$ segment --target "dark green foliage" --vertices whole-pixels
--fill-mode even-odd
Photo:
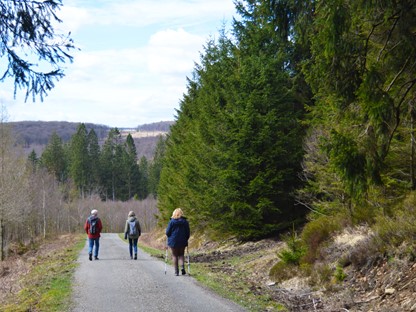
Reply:
[[[149,194],[149,185],[150,181],[149,174],[149,166],[148,161],[146,157],[142,156],[139,163],[139,178],[137,188],[137,195],[139,199],[146,199]]]
[[[157,190],[160,179],[160,176],[163,165],[163,159],[165,155],[165,151],[166,147],[165,138],[161,136],[160,136],[158,141],[154,155],[153,161],[148,169],[149,174],[148,179],[148,191],[156,197],[157,197]]]
[[[404,175],[397,174],[411,170],[407,177],[412,184],[416,185],[414,171],[414,143],[409,144],[406,152],[404,142],[414,142],[409,137],[414,120],[412,115],[415,95],[415,60],[409,55],[415,55],[416,47],[414,36],[416,9],[413,2],[405,0],[390,2],[375,2],[338,0],[322,2],[317,6],[313,21],[313,26],[308,28],[311,40],[311,58],[304,63],[303,70],[314,93],[316,101],[311,109],[312,125],[321,127],[323,136],[327,142],[319,147],[321,153],[327,156],[327,172],[333,171],[340,180],[338,187],[342,197],[352,200],[347,206],[354,216],[354,210],[360,207],[384,206],[383,198],[398,196],[397,186],[404,187]],[[323,182],[315,176],[309,176],[309,183]],[[368,199],[373,205],[362,204]],[[403,152],[409,155],[406,162]],[[311,202],[319,202],[318,197]]]
[[[40,161],[41,165],[46,168],[49,172],[54,174],[57,180],[57,181],[64,182],[66,181],[69,169],[68,168],[68,164],[66,155],[62,141],[59,136],[55,133],[53,133],[48,144],[42,154]]]
[[[28,165],[32,173],[36,171],[39,163],[39,160],[35,151],[33,149],[32,151],[28,157]]]
[[[124,187],[122,191],[122,195],[117,197],[123,200],[127,200],[133,198],[138,192],[138,186],[140,182],[139,171],[139,167],[137,163],[137,156],[136,147],[132,137],[130,133],[127,136],[124,146],[123,156],[123,162],[122,167],[123,173]]]
[[[102,187],[102,195],[104,199],[110,199],[114,201],[119,196],[122,189],[121,181],[123,181],[123,172],[122,168],[123,160],[123,148],[120,131],[116,128],[111,129],[105,142],[104,143],[100,156],[100,162],[101,172],[100,183]]]
[[[88,189],[90,193],[97,193],[99,189],[100,185],[99,186],[100,178],[100,171],[101,171],[99,159],[100,159],[100,148],[97,135],[94,129],[91,129],[88,134],[87,137],[88,162],[89,167],[88,168]]]
[[[72,40],[68,37],[55,33],[53,24],[61,21],[56,14],[62,4],[61,0],[37,1],[20,0],[22,1],[0,1],[0,15],[2,16],[0,24],[0,35],[1,39],[0,48],[0,58],[7,57],[6,66],[0,76],[0,81],[3,81],[10,77],[14,80],[15,92],[21,88],[26,90],[26,100],[30,95],[34,101],[37,95],[42,100],[47,93],[54,87],[55,82],[64,76],[60,64],[66,61],[72,61],[72,57],[67,52],[74,48]],[[32,63],[35,59],[38,63]]]
[[[88,153],[88,134],[86,129],[85,124],[80,124],[78,128],[77,133],[73,135],[70,143],[70,173],[73,180],[80,193],[82,198],[84,198],[86,194],[88,184],[90,177],[91,172],[90,168],[91,168],[90,162],[91,160]]]
[[[292,10],[283,3],[272,12],[265,2],[250,6],[247,0],[248,8],[240,7],[243,20],[235,24],[236,44],[222,32],[217,42],[208,42],[200,65],[196,66],[193,79],[189,80],[187,93],[182,101],[177,120],[168,138],[158,194],[162,216],[167,219],[174,208],[183,207],[191,221],[198,227],[214,229],[243,239],[259,237],[272,234],[286,227],[295,219],[302,216],[303,208],[294,206],[293,191],[301,185],[297,175],[301,168],[303,128],[299,120],[303,115],[304,97],[297,93],[299,82],[303,80],[297,71],[297,66],[286,58],[293,45],[288,39],[290,26],[295,20],[286,21],[280,8]]]
[[[299,265],[302,258],[305,254],[306,250],[305,246],[302,240],[298,237],[294,231],[290,234],[283,238],[287,245],[287,248],[279,252],[278,256],[281,260],[283,262],[287,264]]]

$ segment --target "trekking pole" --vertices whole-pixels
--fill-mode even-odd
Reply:
[[[187,249],[187,257],[188,271],[188,275],[192,274],[191,273],[190,266],[190,259],[188,246],[186,247]]]
[[[165,252],[165,267],[164,272],[166,276],[167,268],[167,264],[168,250],[168,246],[166,241]]]

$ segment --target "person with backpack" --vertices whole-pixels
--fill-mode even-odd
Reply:
[[[185,268],[184,257],[185,249],[188,245],[188,241],[190,236],[190,230],[189,223],[183,215],[181,208],[178,208],[174,210],[171,218],[166,229],[167,241],[167,246],[171,248],[172,258],[173,264],[175,271],[175,275],[178,276],[179,274],[179,269],[178,265],[181,266],[181,271],[182,275],[186,274]]]
[[[92,261],[92,256],[94,250],[94,258],[95,260],[99,260],[98,256],[99,250],[99,244],[100,234],[102,230],[102,223],[100,218],[98,218],[98,211],[94,209],[91,212],[91,214],[87,219],[85,223],[84,228],[88,236],[89,245],[88,252],[89,256],[89,260]],[[94,248],[95,245],[95,250]]]
[[[128,215],[128,219],[126,221],[124,233],[125,233],[125,239],[128,239],[129,243],[129,248],[130,258],[133,259],[133,250],[134,252],[134,260],[137,260],[137,248],[138,240],[141,235],[141,229],[139,221],[136,217],[135,213],[131,210]]]

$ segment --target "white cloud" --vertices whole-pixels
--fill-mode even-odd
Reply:
[[[58,25],[74,32],[76,46],[83,48],[73,53],[74,63],[66,65],[66,75],[49,94],[43,103],[23,103],[23,97],[21,93],[16,101],[11,100],[14,91],[0,92],[0,99],[7,102],[10,120],[64,120],[76,122],[88,122],[120,127],[134,127],[141,124],[165,120],[173,120],[175,111],[186,89],[186,76],[190,75],[209,36],[216,33],[221,26],[223,19],[234,14],[233,0],[157,0],[66,0],[59,15],[65,24]]]
[[[169,29],[158,32],[151,37],[148,48],[149,54],[148,64],[150,72],[155,73],[167,74],[172,73],[178,73],[183,75],[190,72],[193,68],[194,62],[198,60],[200,50],[201,50],[206,38],[188,33],[181,28],[177,30],[173,30]]]

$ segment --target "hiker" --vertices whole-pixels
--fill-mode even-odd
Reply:
[[[128,237],[129,243],[129,248],[130,258],[133,259],[133,250],[134,252],[134,260],[137,260],[137,248],[138,240],[141,234],[141,229],[139,221],[136,217],[135,213],[131,210],[128,215],[128,219],[126,221],[124,233],[125,233],[125,239],[127,239]]]
[[[184,255],[185,249],[188,245],[188,240],[190,236],[190,230],[189,223],[183,215],[181,208],[178,208],[173,211],[172,216],[170,220],[166,230],[166,234],[168,239],[167,246],[171,248],[172,255],[172,259],[175,271],[175,275],[178,276],[179,274],[179,270],[178,265],[181,266],[181,271],[182,275],[186,274],[184,262]]]
[[[84,228],[88,236],[89,246],[88,252],[89,256],[89,260],[92,261],[92,260],[93,248],[94,250],[94,258],[95,260],[99,260],[98,256],[99,250],[99,243],[100,235],[102,228],[102,223],[100,219],[97,215],[98,215],[98,211],[94,209],[91,212],[91,214],[87,219],[85,223]],[[95,250],[94,248],[95,245]]]

